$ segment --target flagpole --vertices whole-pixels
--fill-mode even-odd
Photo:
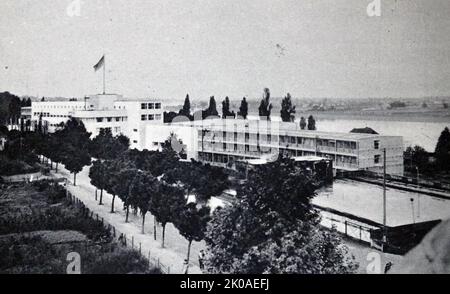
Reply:
[[[104,57],[103,72],[103,92],[104,96],[106,94],[105,89],[105,82],[106,78],[105,80],[106,63],[106,57]]]

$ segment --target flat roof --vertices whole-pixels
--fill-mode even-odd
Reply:
[[[162,100],[157,98],[121,98],[114,101],[119,102],[139,102],[152,101],[162,103]]]
[[[295,123],[274,121],[247,120],[237,119],[219,119],[210,119],[195,121],[177,122],[172,124],[187,125],[194,127],[215,130],[233,130],[234,125],[238,125],[242,128],[247,128],[251,131],[259,127],[260,131],[264,132],[266,124],[274,134],[298,136],[309,138],[315,138],[317,137],[322,138],[340,140],[338,139],[351,140],[357,140],[370,138],[389,137],[395,137],[402,138],[399,136],[388,136],[377,134],[333,132],[302,130],[299,125]]]
[[[311,161],[316,162],[314,161],[331,160],[329,159],[324,157],[314,156],[298,156],[296,157],[291,157],[295,160],[293,161],[302,162],[307,161]]]
[[[323,157],[315,156],[298,156],[296,157],[291,157],[294,161],[299,162],[304,162],[306,161],[311,162],[315,162],[325,160],[330,160],[328,159]],[[260,158],[254,159],[240,160],[243,162],[247,162],[248,164],[255,165],[261,165],[266,164],[273,161],[268,157],[262,157]]]

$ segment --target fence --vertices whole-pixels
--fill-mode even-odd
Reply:
[[[370,231],[377,228],[358,222],[359,221],[350,220],[343,216],[336,215],[325,211],[321,211],[322,218],[321,225],[325,227],[330,228],[334,227],[338,232],[344,234],[344,235],[363,242],[371,243],[371,236]]]
[[[66,189],[66,195],[68,200],[76,207],[81,210],[84,216],[89,217],[102,223],[102,226],[110,231],[114,239],[122,246],[138,252],[142,257],[148,261],[149,267],[153,266],[161,270],[162,273],[166,274],[170,274],[170,266],[165,265],[161,263],[159,258],[152,256],[151,251],[143,252],[142,245],[140,242],[135,242],[135,239],[133,235],[129,236],[121,232],[112,225],[106,222],[103,217],[92,211],[79,199],[72,194]]]

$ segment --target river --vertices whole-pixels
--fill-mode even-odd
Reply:
[[[419,145],[421,146],[430,152],[434,152],[436,144],[441,133],[446,126],[450,126],[450,123],[440,122],[421,122],[399,121],[365,120],[333,119],[319,119],[316,124],[318,131],[343,132],[348,132],[355,128],[370,127],[379,133],[384,135],[403,136],[404,140],[404,147]]]
[[[397,121],[391,118],[390,119],[382,120],[382,118],[377,119],[371,118],[366,120],[342,118],[320,118],[316,119],[316,126],[318,131],[331,132],[349,132],[354,128],[359,128],[370,127],[382,135],[399,136],[403,136],[405,149],[409,146],[420,145],[428,151],[433,153],[439,137],[445,127],[450,127],[450,122],[430,122],[408,121]],[[255,114],[249,115],[249,119],[259,119]],[[277,116],[273,116],[270,120],[277,121],[281,119]],[[299,123],[298,118],[297,118],[295,123]]]

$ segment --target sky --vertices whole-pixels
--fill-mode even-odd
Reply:
[[[206,100],[213,95],[218,99],[228,96],[232,99],[261,97],[265,87],[271,88],[272,96],[283,96],[288,92],[294,97],[403,97],[450,96],[450,0],[380,0],[382,15],[369,17],[365,8],[374,0],[225,0],[83,0],[1,0],[0,6],[0,91],[9,91],[19,95],[81,97],[102,91],[102,72],[95,72],[93,66],[106,53],[106,87],[108,93],[118,93],[128,97],[150,97],[181,101],[188,92],[194,100]]]

